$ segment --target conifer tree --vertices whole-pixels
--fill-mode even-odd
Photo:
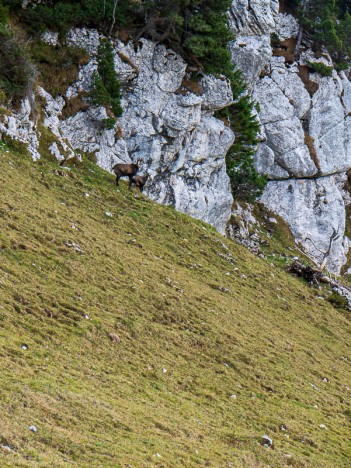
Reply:
[[[301,23],[304,29],[309,32],[314,42],[314,46],[326,47],[339,67],[348,67],[351,55],[351,0],[304,0],[297,5],[295,0],[288,0],[288,5],[295,8],[300,18]]]

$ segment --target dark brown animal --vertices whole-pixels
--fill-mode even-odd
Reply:
[[[135,163],[129,163],[131,164],[123,163],[117,163],[112,169],[116,176],[116,184],[118,187],[119,183],[119,179],[122,177],[128,177],[129,179],[129,189],[131,189],[132,181],[133,177],[136,176],[140,166],[140,162],[139,160]]]
[[[132,184],[135,184],[140,190],[142,192],[145,185],[149,177],[148,175],[143,175],[145,176],[139,175],[135,175],[132,179]]]

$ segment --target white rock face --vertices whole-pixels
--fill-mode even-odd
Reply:
[[[332,78],[322,77],[313,73],[310,79],[317,83],[319,88],[313,96],[309,95],[300,77],[297,66],[285,67],[283,57],[273,57],[270,62],[270,76],[266,76],[256,82],[253,92],[253,97],[260,105],[260,119],[266,139],[265,144],[273,153],[265,172],[273,179],[292,177],[300,178],[324,176],[346,171],[351,167],[351,155],[350,138],[351,134],[350,117],[348,113],[350,83],[344,76],[342,80],[335,71]],[[260,148],[257,155],[257,167],[264,171],[264,159],[269,150]]]
[[[275,22],[274,31],[279,37],[282,40],[293,38],[297,38],[299,31],[299,25],[296,19],[292,15],[279,13],[275,17]]]
[[[79,97],[81,93],[89,90],[92,74],[97,68],[96,54],[101,36],[96,30],[72,29],[67,37],[67,44],[81,47],[87,50],[91,57],[90,62],[80,68],[78,82],[69,87],[65,97],[54,98],[42,88],[38,88],[38,93],[46,103],[43,110],[43,125],[52,132],[53,141],[47,149],[60,161],[73,157],[80,151],[94,153],[100,166],[109,171],[118,162],[142,161],[140,173],[149,173],[149,178],[145,190],[146,194],[160,203],[174,205],[176,209],[214,225],[223,235],[231,214],[232,198],[229,178],[226,173],[225,156],[234,140],[234,133],[219,120],[213,117],[213,112],[230,104],[233,99],[231,88],[225,77],[203,76],[197,93],[192,92],[187,85],[187,65],[180,56],[171,50],[143,39],[136,49],[133,44],[125,45],[117,41],[114,43],[115,57],[115,69],[122,86],[122,97],[123,116],[118,119],[113,129],[107,129],[104,121],[108,116],[104,107],[88,107],[88,111],[80,111],[63,121],[62,112],[67,100]],[[5,133],[16,139],[28,143],[34,161],[40,157],[38,150],[40,133],[36,126],[31,100],[25,99],[21,111],[10,116],[2,116],[0,123],[0,133]],[[47,32],[41,39],[52,45],[58,44],[58,34]]]
[[[270,44],[270,35],[255,36],[239,34],[235,41],[231,43],[229,47],[232,60],[238,68],[242,71],[243,77],[249,88],[251,90],[253,85],[256,81],[261,71],[269,61],[272,55],[272,50]]]
[[[339,74],[334,71],[332,77],[326,77],[310,72],[308,78],[315,89],[307,88],[302,78],[300,67],[310,62],[321,62],[328,66],[333,65],[327,53],[321,58],[316,58],[311,50],[303,51],[298,62],[287,64],[284,57],[273,56],[270,37],[273,32],[283,40],[297,37],[299,30],[298,22],[290,15],[278,13],[277,2],[264,1],[234,0],[230,13],[232,28],[238,39],[231,47],[232,58],[248,81],[253,98],[260,106],[259,119],[262,125],[260,143],[258,147],[255,162],[258,170],[268,175],[270,179],[261,200],[271,210],[283,217],[290,226],[297,241],[318,263],[323,255],[314,246],[326,251],[334,228],[340,234],[334,243],[327,267],[334,272],[339,272],[346,259],[345,253],[348,248],[348,240],[344,238],[345,226],[345,210],[340,179],[345,180],[345,172],[351,168],[351,83],[343,72]]]
[[[282,181],[270,181],[262,197],[262,201],[268,209],[281,215],[288,223],[297,242],[302,245],[307,253],[318,262],[322,261],[324,253],[328,251],[330,238],[335,230],[338,234],[337,240],[333,243],[331,253],[328,260],[328,268],[332,271],[338,272],[346,261],[346,252],[348,248],[348,240],[344,238],[345,224],[345,212],[344,201],[333,176],[309,180],[303,179],[293,179]]]
[[[225,165],[225,155],[234,140],[233,132],[212,116],[213,111],[223,108],[232,102],[232,92],[226,79],[205,76],[201,81],[202,91],[200,95],[195,94],[182,85],[185,78],[187,65],[179,55],[161,45],[143,39],[136,50],[132,44],[115,43],[115,70],[125,89],[122,104],[124,111],[113,130],[104,129],[103,121],[107,116],[104,108],[91,108],[86,112],[81,112],[57,124],[58,133],[75,148],[95,154],[99,165],[109,171],[118,162],[142,160],[141,173],[148,173],[150,177],[145,188],[146,195],[161,203],[174,205],[178,210],[210,223],[223,234],[231,213],[232,197]],[[92,73],[96,68],[96,53],[100,36],[95,30],[71,30],[67,43],[85,48],[92,56],[92,60],[81,69],[78,82],[68,90],[67,97],[71,98],[88,89]]]
[[[275,18],[279,10],[279,0],[234,0],[231,8],[229,12],[229,20],[232,31],[236,34],[245,34],[256,35],[269,34],[275,27]]]
[[[233,62],[241,70],[250,90],[264,67],[269,61],[272,55],[272,50],[270,46],[270,33],[274,30],[276,23],[276,19],[279,9],[279,0],[234,0],[231,8],[228,14],[231,28],[236,36],[236,40],[229,46]]]
[[[36,131],[36,123],[34,113],[34,96],[29,98],[25,98],[21,105],[21,109],[17,112],[13,112],[10,116],[4,114],[0,120],[0,136],[3,134],[28,145],[28,149],[34,161],[39,159],[40,155],[38,151],[39,143],[38,137]]]

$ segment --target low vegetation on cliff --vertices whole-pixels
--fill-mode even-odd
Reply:
[[[30,59],[27,45],[21,39],[9,26],[7,22],[9,12],[0,1],[0,104],[8,104],[18,105],[21,100],[28,91],[32,91],[36,77],[36,70]]]

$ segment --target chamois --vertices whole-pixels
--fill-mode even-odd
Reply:
[[[143,175],[145,176],[139,175],[134,175],[132,179],[132,184],[135,184],[140,190],[142,192],[145,185],[149,177],[148,175]]]
[[[128,177],[129,179],[129,190],[131,189],[132,181],[133,178],[137,173],[139,169],[140,164],[140,160],[139,160],[135,163],[129,163],[131,164],[123,163],[117,163],[112,169],[116,176],[116,184],[118,187],[119,183],[119,179],[122,177]]]

